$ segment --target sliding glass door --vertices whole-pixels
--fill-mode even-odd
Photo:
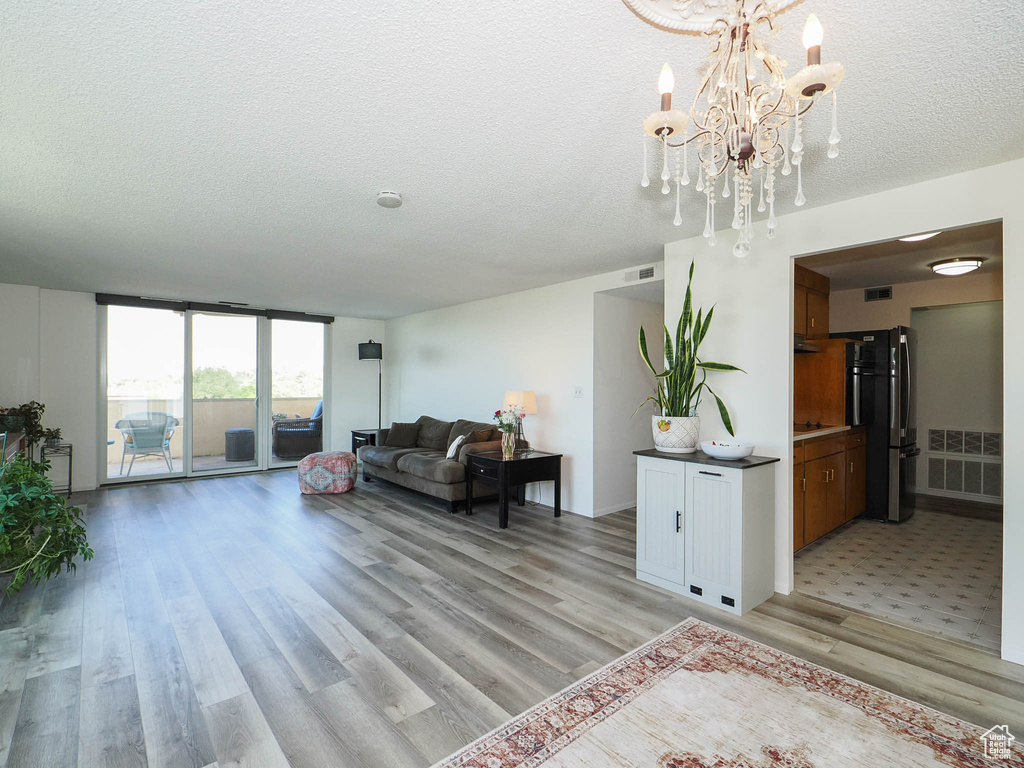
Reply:
[[[323,450],[323,422],[324,324],[278,319],[271,319],[270,324],[272,357],[271,362],[271,466],[283,466],[297,463],[303,456]]]
[[[201,312],[192,312],[191,318],[191,471],[197,473],[218,470],[251,468],[258,466],[257,442],[258,364],[258,317],[250,315],[232,315]]]
[[[184,443],[183,438],[185,347],[185,313],[161,309],[120,306],[109,306],[106,317],[105,394],[106,418],[102,438],[105,445],[102,480],[111,481],[179,475],[184,474]]]
[[[174,302],[138,301],[159,306],[128,306],[111,303],[106,306],[103,365],[101,372],[105,451],[101,482],[120,482],[168,477],[216,474],[295,465],[302,457],[325,449],[324,413],[325,367],[329,324],[276,316],[220,312],[211,308]]]

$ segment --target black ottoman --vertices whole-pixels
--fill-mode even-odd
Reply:
[[[225,460],[231,462],[252,462],[255,457],[255,434],[252,428],[233,428],[225,431]]]

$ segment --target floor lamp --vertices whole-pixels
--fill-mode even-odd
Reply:
[[[375,342],[371,338],[367,343],[358,343],[358,360],[376,360],[378,363],[378,429],[382,428],[381,416],[382,410],[382,343]]]

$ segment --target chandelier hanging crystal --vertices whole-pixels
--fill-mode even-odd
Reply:
[[[822,96],[831,96],[832,118],[827,157],[836,158],[840,139],[837,122],[835,89],[844,77],[844,67],[838,63],[821,64],[822,27],[814,13],[809,16],[802,36],[808,64],[788,80],[784,72],[787,64],[769,50],[768,43],[775,40],[778,16],[790,1],[779,6],[754,0],[704,0],[699,10],[712,14],[702,30],[710,45],[710,59],[701,72],[701,83],[689,114],[672,106],[673,72],[666,62],[659,79],[661,109],[644,119],[644,172],[641,185],[648,188],[650,181],[647,169],[647,136],[662,143],[661,193],[671,193],[670,180],[676,186],[675,226],[681,225],[680,190],[691,183],[690,162],[697,163],[696,191],[706,196],[704,236],[715,246],[715,209],[719,199],[733,198],[732,226],[739,234],[732,253],[738,257],[748,256],[753,235],[752,208],[768,213],[767,237],[774,237],[776,225],[775,204],[777,175],[790,176],[796,168],[796,206],[805,204],[802,177],[803,140],[801,118]],[[681,19],[690,20],[696,0],[674,0]],[[681,23],[678,28],[693,32],[694,26]],[[633,9],[649,17],[638,3]]]

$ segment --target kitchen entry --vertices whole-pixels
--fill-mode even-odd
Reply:
[[[793,533],[795,590],[882,619],[957,638],[999,652],[1002,598],[1002,224],[996,223],[937,233],[909,234],[907,238],[798,259],[795,268],[793,444],[794,486]]]

